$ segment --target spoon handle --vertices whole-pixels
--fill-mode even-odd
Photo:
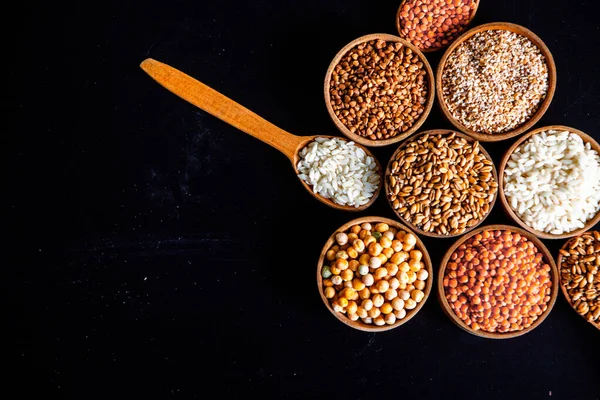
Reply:
[[[141,63],[140,67],[157,82],[173,93],[192,104],[248,134],[268,144],[282,152],[293,162],[298,148],[307,138],[294,135],[281,129],[244,107],[220,93],[186,74],[164,63],[148,58]]]

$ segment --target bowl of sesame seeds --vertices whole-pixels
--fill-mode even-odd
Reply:
[[[548,108],[555,92],[556,82],[556,68],[551,52],[540,38],[525,27],[509,23],[488,23],[471,29],[458,38],[446,51],[439,64],[436,76],[436,88],[440,106],[443,112],[452,124],[475,139],[482,141],[499,141],[517,136],[527,131],[541,118]]]

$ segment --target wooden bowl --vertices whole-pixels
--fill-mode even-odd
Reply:
[[[455,133],[458,136],[464,138],[470,142],[474,142],[473,138],[460,132],[444,129],[436,129],[432,130],[424,131],[415,136],[408,139],[399,146],[393,154],[389,161],[384,175],[385,195],[388,203],[398,218],[412,230],[416,232],[417,234],[436,238],[450,238],[463,235],[477,228],[490,214],[495,204],[498,194],[495,195],[491,203],[489,212],[476,224],[468,228],[462,233],[446,235],[442,235],[432,232],[427,232],[416,226],[402,217],[394,208],[389,196],[389,187],[388,178],[391,173],[391,166],[397,155],[407,144],[414,140],[416,140],[421,136],[428,134],[431,135]],[[489,154],[480,143],[480,150],[488,159],[492,161],[492,174],[495,180],[499,183],[495,164]]]
[[[589,142],[592,148],[600,154],[600,145],[590,136],[579,130],[570,127],[558,125],[549,125],[551,126],[541,127],[533,130],[521,137],[508,149],[500,163],[499,174],[500,178],[499,185],[499,195],[504,209],[509,216],[519,225],[531,233],[541,238],[548,239],[563,239],[579,235],[587,231],[600,221],[600,210],[595,216],[586,223],[584,227],[570,232],[556,235],[544,232],[534,229],[523,222],[512,209],[504,193],[504,173],[508,160],[517,147],[534,135],[541,132],[550,130],[567,131],[578,135],[582,138],[584,142]]]
[[[600,330],[600,323],[596,323],[588,321],[585,317],[577,312],[573,306],[574,302],[572,301],[570,296],[565,286],[563,285],[561,280],[560,288],[565,298],[569,304],[577,314],[581,316],[585,320],[597,329]],[[566,241],[560,249],[568,251],[570,244],[580,236],[583,234],[583,233]],[[559,274],[560,274],[563,255],[559,252],[556,262]],[[592,232],[587,232],[590,233]]]
[[[401,11],[403,7],[407,0],[403,0],[400,4],[396,16],[396,28],[398,32],[399,36],[406,40],[410,40],[402,35],[401,30],[402,32],[402,26],[400,22],[400,17]],[[475,16],[477,12],[480,2],[479,0],[475,0],[475,8],[473,9],[468,21],[462,28],[461,31],[464,31],[470,24]],[[452,42],[448,43],[450,44],[435,48],[427,49],[420,50],[424,53],[434,52],[448,47]]]
[[[554,259],[548,249],[537,237],[526,231],[516,227],[505,225],[487,225],[479,228],[460,238],[451,246],[442,259],[440,266],[437,285],[438,291],[438,299],[446,315],[458,326],[462,329],[474,335],[486,338],[495,339],[505,339],[517,337],[525,334],[531,331],[541,324],[549,314],[555,304],[558,294],[558,285],[559,277]],[[530,326],[520,331],[504,333],[488,332],[480,330],[475,331],[463,322],[454,312],[451,308],[446,298],[443,283],[444,275],[447,264],[455,250],[470,238],[486,230],[508,230],[514,233],[518,233],[534,243],[538,250],[543,253],[545,259],[551,268],[552,290],[551,297],[546,311]]]
[[[548,108],[551,102],[555,92],[557,79],[556,68],[551,52],[541,39],[536,35],[525,27],[510,23],[498,22],[480,25],[469,30],[456,39],[448,48],[440,60],[436,74],[436,89],[440,107],[445,116],[455,127],[480,141],[490,142],[508,139],[519,135],[530,129],[544,114]],[[545,58],[548,69],[548,90],[545,98],[540,105],[538,109],[525,123],[510,131],[502,133],[492,134],[480,133],[472,130],[466,127],[453,117],[446,105],[443,97],[442,78],[446,62],[448,58],[456,48],[472,36],[477,33],[489,30],[506,30],[523,36],[527,38],[538,47]]]
[[[333,59],[327,70],[324,83],[324,94],[327,110],[332,120],[341,133],[350,139],[365,146],[379,147],[399,142],[417,131],[427,118],[432,108],[435,96],[435,91],[434,84],[435,78],[430,65],[423,53],[415,46],[411,43],[397,36],[386,34],[370,34],[358,38],[349,43],[340,50]],[[391,42],[398,42],[407,47],[417,54],[424,65],[427,77],[427,99],[424,111],[410,129],[389,139],[375,140],[370,139],[351,132],[338,118],[332,108],[329,90],[332,73],[334,69],[346,53],[354,47],[362,43],[379,39]]]
[[[433,284],[433,275],[432,262],[425,246],[419,237],[407,227],[393,220],[385,218],[372,216],[355,219],[343,225],[332,234],[325,244],[319,258],[316,275],[317,279],[317,285],[319,293],[323,302],[329,311],[341,322],[355,329],[368,332],[380,332],[393,329],[404,324],[414,317],[423,306],[429,297]],[[388,224],[389,226],[409,233],[413,233],[417,239],[415,248],[421,251],[423,255],[422,260],[429,275],[424,290],[424,298],[413,310],[407,310],[406,316],[392,325],[387,325],[379,326],[366,324],[359,320],[353,322],[343,314],[334,311],[323,292],[323,279],[321,273],[327,251],[335,244],[335,235],[339,232],[345,232],[354,225],[367,222],[373,224],[381,222]]]

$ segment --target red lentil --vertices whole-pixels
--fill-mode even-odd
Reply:
[[[448,46],[453,40],[457,38],[468,24],[479,0],[405,0],[401,6],[398,15],[398,25],[400,36],[410,41],[421,50],[434,50]]]
[[[551,297],[551,268],[533,242],[517,233],[504,230],[488,230],[475,235],[459,246],[451,256],[445,270],[443,284],[447,301],[456,315],[473,330],[504,333],[522,330],[532,325],[546,310]]]

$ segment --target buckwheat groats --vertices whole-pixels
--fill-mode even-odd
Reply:
[[[361,43],[352,48],[344,55],[332,71],[329,86],[330,104],[335,115],[350,132],[372,140],[389,139],[410,129],[425,111],[428,91],[427,72],[424,62],[412,49],[398,42],[377,39]]]

